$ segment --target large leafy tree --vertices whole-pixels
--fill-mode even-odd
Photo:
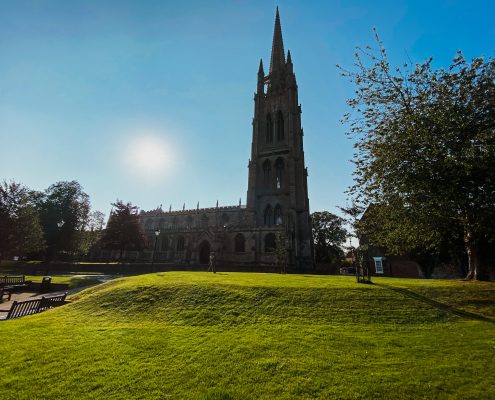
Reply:
[[[314,243],[316,262],[327,262],[335,264],[339,264],[344,255],[342,247],[345,243],[348,234],[345,228],[345,220],[342,218],[334,214],[327,211],[323,211],[321,212],[315,212],[311,214],[312,224],[312,231]]]
[[[141,250],[145,244],[145,239],[143,230],[139,222],[138,208],[130,203],[125,203],[119,200],[111,205],[115,208],[110,217],[106,228],[103,232],[100,243],[103,248],[120,250],[120,259],[124,250]]]
[[[434,70],[431,58],[421,64],[392,68],[382,43],[376,35],[377,48],[358,49],[355,55],[355,68],[351,71],[342,69],[343,75],[349,77],[356,85],[355,96],[347,102],[353,110],[343,118],[350,125],[350,135],[355,138],[355,185],[349,190],[356,202],[364,207],[374,204],[383,205],[375,209],[372,225],[383,228],[368,232],[375,243],[400,251],[419,249],[438,252],[442,243],[456,241],[460,232],[469,263],[468,279],[486,279],[487,275],[479,259],[479,246],[494,238],[493,225],[495,218],[495,59],[476,58],[468,62],[459,51],[449,68]]]
[[[90,211],[90,204],[89,197],[83,190],[82,186],[76,181],[62,181],[52,185],[43,193],[38,194],[37,202],[40,209],[41,218],[46,240],[49,248],[49,258],[59,251],[75,254],[79,253],[82,237],[81,233],[87,225]]]
[[[38,212],[34,205],[34,200],[29,189],[19,183],[13,182],[7,183],[5,180],[0,186],[0,256],[25,256],[45,250],[45,243],[41,226]]]
[[[89,212],[88,220],[86,225],[83,229],[79,231],[79,243],[78,250],[80,256],[86,256],[91,250],[98,242],[101,237],[103,230],[105,214],[100,211],[96,211]]]

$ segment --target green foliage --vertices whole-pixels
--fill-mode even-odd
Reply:
[[[381,399],[444,398],[466,400],[487,398],[494,391],[493,356],[495,324],[474,319],[464,319],[385,287],[391,284],[464,310],[495,319],[494,283],[376,278],[377,285],[355,285],[353,277],[267,274],[171,272],[145,275],[111,281],[85,290],[73,296],[71,304],[36,315],[0,323],[2,366],[0,389],[3,399],[168,399],[302,399],[306,398]]]
[[[71,258],[85,256],[100,237],[104,221],[104,214],[98,211],[90,212],[89,196],[83,190],[80,184],[74,180],[70,182],[59,182],[50,186],[45,192],[35,192],[20,184],[12,182],[8,185],[5,181],[0,187],[0,253],[4,255],[30,256],[43,257],[46,249],[46,258],[51,259],[58,254],[64,254]]]
[[[344,256],[344,253],[342,247],[345,243],[348,234],[344,226],[345,220],[338,216],[327,211],[315,212],[311,214],[312,224],[312,229],[315,251],[315,256],[316,262],[326,262],[339,265]]]
[[[378,49],[358,49],[356,56],[357,71],[343,71],[356,85],[355,97],[347,101],[353,111],[344,117],[350,128],[350,135],[356,139],[355,169],[355,184],[350,191],[360,206],[383,205],[375,211],[377,218],[374,225],[384,224],[383,229],[367,232],[374,242],[400,252],[414,251],[437,252],[444,243],[456,243],[463,239],[470,263],[470,277],[487,278],[477,261],[477,249],[480,243],[494,238],[495,198],[495,59],[474,58],[470,63],[459,52],[448,69],[433,70],[432,58],[421,64],[391,68],[385,49],[377,36]]]
[[[19,183],[12,182],[8,183],[4,181],[0,186],[0,256],[6,255],[15,256],[26,256],[32,253],[43,251],[45,247],[45,243],[38,213],[33,203],[33,199],[28,189]]]
[[[93,211],[89,214],[89,218],[86,227],[78,232],[79,239],[78,240],[78,253],[82,256],[86,256],[90,251],[98,242],[102,236],[104,221],[104,213],[97,211]]]
[[[140,224],[136,206],[134,206],[130,203],[124,203],[118,199],[117,202],[112,204],[114,208],[106,228],[103,233],[101,238],[100,243],[103,248],[114,249],[120,250],[120,256],[124,250],[141,250],[145,245],[144,233]]]
[[[52,258],[58,252],[65,252],[72,255],[79,254],[80,246],[82,237],[81,233],[85,228],[87,224],[90,210],[89,196],[84,192],[82,186],[76,181],[62,181],[51,185],[45,192],[38,195],[38,206],[40,210],[42,224],[49,250],[49,258]]]

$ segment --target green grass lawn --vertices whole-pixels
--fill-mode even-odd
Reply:
[[[357,285],[352,277],[230,273],[173,272],[144,275],[114,280],[85,290],[72,297],[73,303],[41,314],[0,323],[0,352],[2,359],[0,378],[0,399],[316,399],[495,399],[495,283],[426,280],[376,279],[377,285]],[[472,314],[462,317],[390,288],[397,288]]]

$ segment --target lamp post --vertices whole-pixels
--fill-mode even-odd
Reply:
[[[62,227],[65,223],[66,222],[62,219],[56,223],[58,229],[57,230],[57,236],[56,234],[57,241],[55,241],[52,245],[50,252],[49,251],[47,266],[46,270],[45,275],[49,275],[49,265],[56,256],[57,246],[58,248],[57,243],[60,239],[60,232]]]
[[[156,228],[154,232],[155,236],[154,244],[152,254],[151,267],[151,271],[154,272],[154,259],[157,243],[158,237],[160,234],[160,229]]]

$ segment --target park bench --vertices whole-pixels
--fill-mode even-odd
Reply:
[[[0,287],[11,286],[9,287],[17,288],[24,287],[28,286],[31,282],[32,281],[26,281],[24,275],[11,275],[13,276],[3,275],[5,276],[0,276]]]
[[[14,301],[8,313],[5,317],[0,317],[0,320],[5,319],[12,319],[45,311],[54,307],[60,306],[66,303],[66,297],[67,293],[63,293],[65,294],[47,297],[43,297],[36,299],[21,301]]]

